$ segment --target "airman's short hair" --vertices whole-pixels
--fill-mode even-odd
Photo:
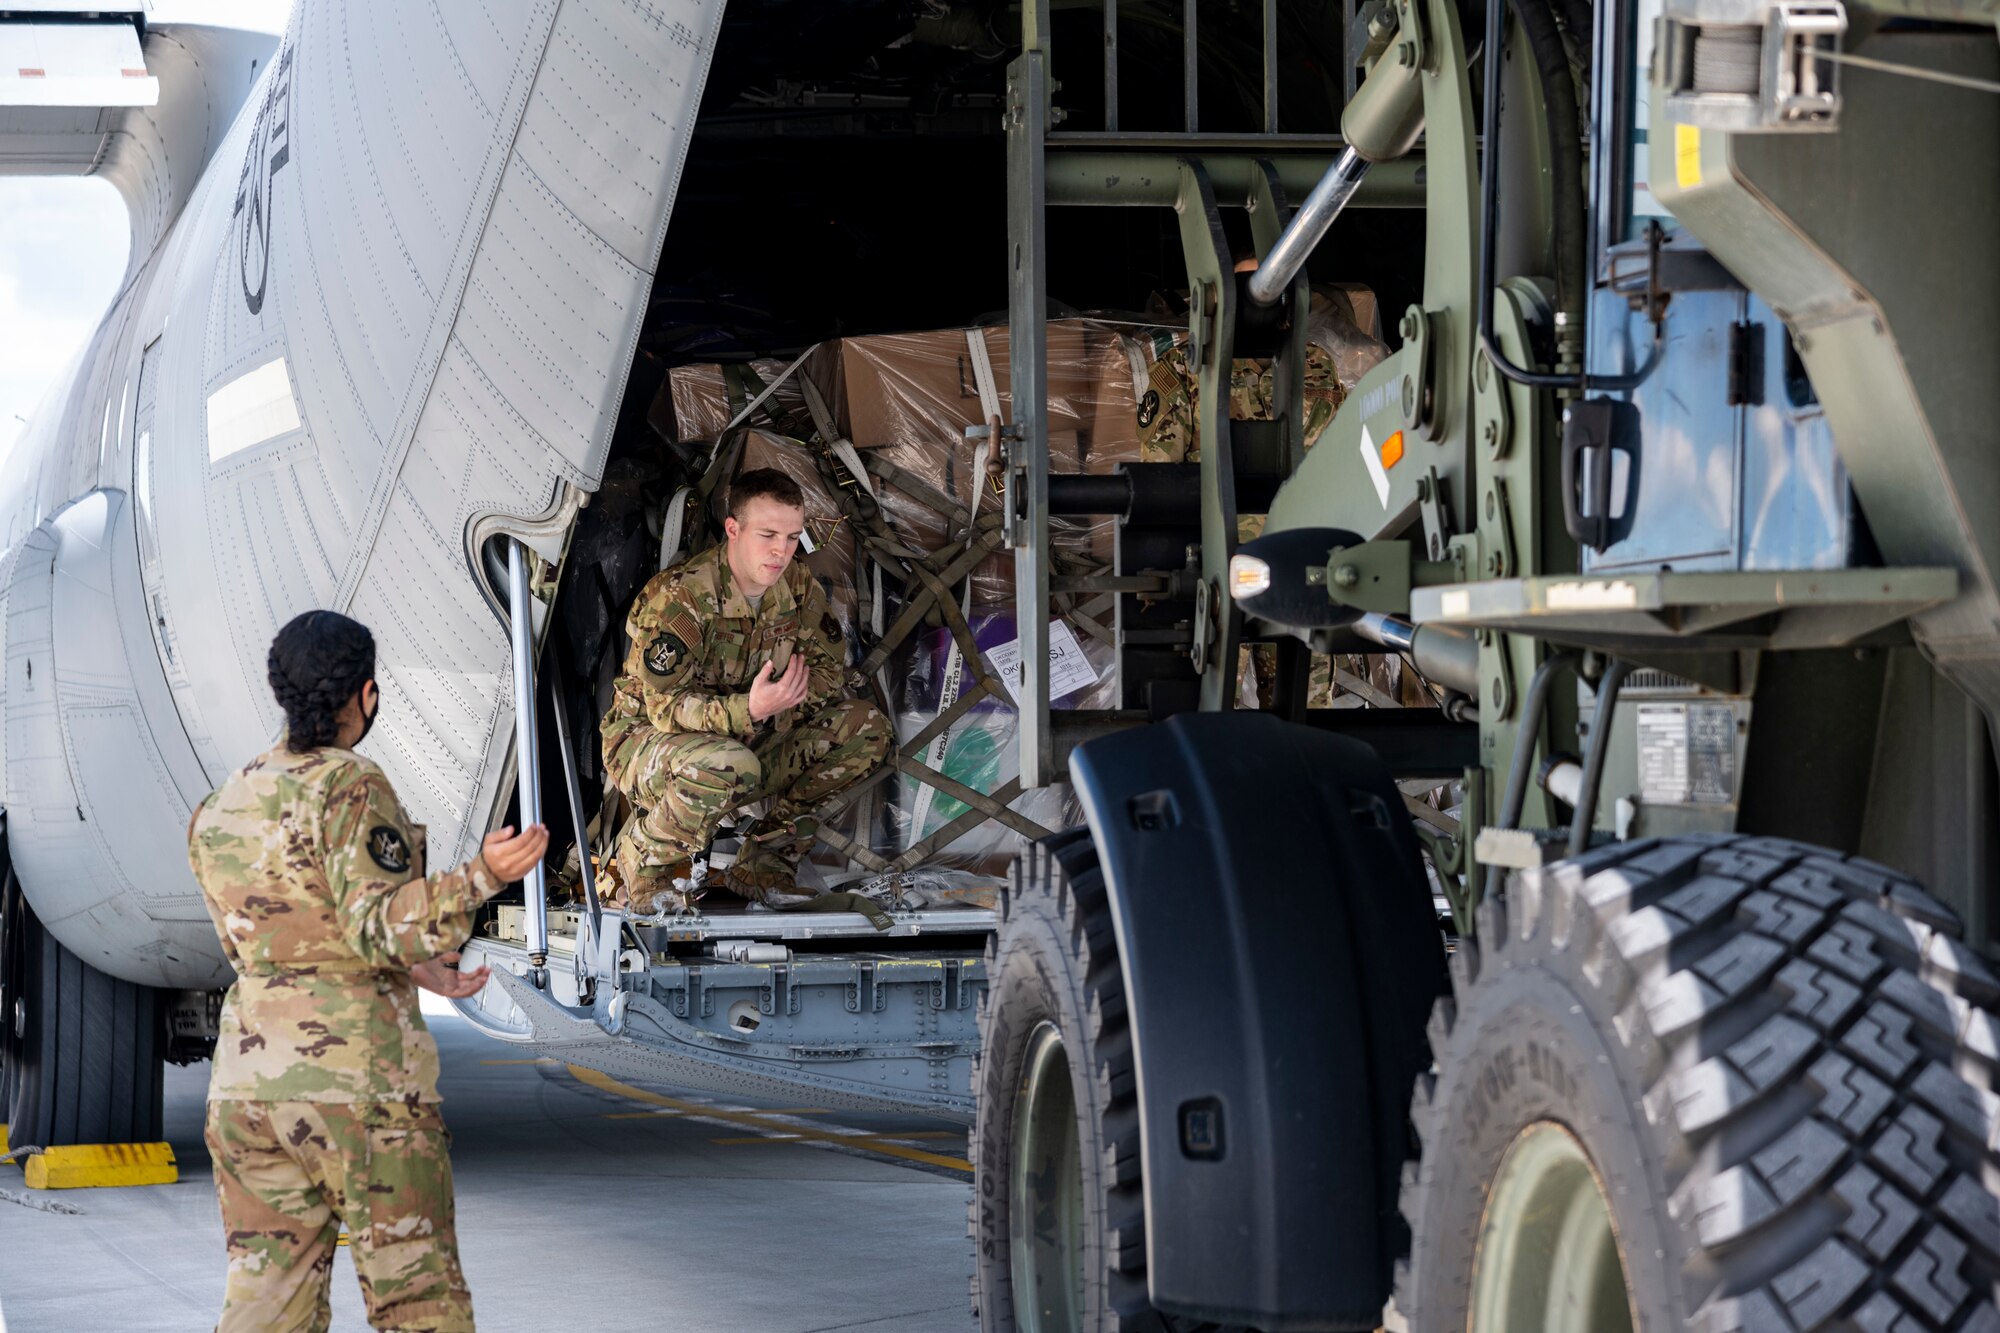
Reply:
[[[790,507],[804,508],[804,495],[798,483],[783,471],[773,468],[759,468],[744,471],[729,484],[727,513],[740,521],[749,502],[757,498],[768,498]]]

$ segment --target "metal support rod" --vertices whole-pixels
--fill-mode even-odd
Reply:
[[[1236,707],[1235,675],[1243,615],[1233,599],[1223,594],[1239,534],[1239,505],[1235,466],[1235,436],[1228,413],[1238,294],[1229,245],[1211,180],[1198,158],[1181,163],[1180,230],[1192,301],[1189,314],[1189,366],[1196,371],[1199,388],[1195,427],[1202,448],[1198,468],[1200,509],[1200,583],[1196,586],[1194,663],[1198,673],[1200,706],[1203,711],[1225,711]]]
[[[1580,797],[1573,816],[1568,849],[1570,856],[1580,855],[1586,849],[1598,802],[1604,765],[1607,758],[1615,708],[1623,682],[1632,669],[1631,662],[1613,659],[1608,665],[1597,687],[1595,715],[1581,783]]]
[[[1046,166],[1047,202],[1050,206],[1126,207],[1175,207],[1178,191],[1178,158],[1192,153],[1200,157],[1215,185],[1219,202],[1226,207],[1240,206],[1254,188],[1253,173],[1259,170],[1256,157],[1231,144],[1213,149],[1191,144],[1175,150],[1163,139],[1140,148],[1108,145],[1100,138],[1071,137],[1051,144]],[[1347,205],[1349,209],[1421,207],[1425,200],[1421,158],[1414,157],[1374,164]],[[1334,158],[1323,151],[1285,151],[1268,154],[1290,198],[1308,196]]]
[[[1198,91],[1198,0],[1184,0],[1184,66],[1183,73],[1185,130],[1189,133],[1197,133],[1199,128]]]
[[[1014,691],[1019,703],[1020,781],[1025,790],[1058,781],[1049,727],[1049,473],[1047,379],[1047,280],[1044,142],[1048,126],[1049,77],[1044,53],[1028,49],[1008,69],[1007,137],[1009,274],[1009,340],[1015,437],[1007,441],[1009,523],[1014,529],[1017,622],[1021,654]]]
[[[517,789],[520,828],[529,828],[542,822],[539,782],[539,754],[536,728],[532,621],[527,548],[516,539],[508,538],[509,600],[515,711]],[[538,987],[546,984],[545,968],[548,952],[547,886],[545,868],[538,860],[522,879],[527,910],[526,944]]]
[[[1118,0],[1103,0],[1104,72],[1103,77],[1104,127],[1105,132],[1116,132],[1119,128],[1118,103],[1119,90],[1118,85],[1119,66],[1118,45]]]
[[[1579,654],[1570,651],[1549,655],[1537,668],[1523,697],[1521,720],[1496,828],[1511,829],[1518,825],[1525,802],[1536,743],[1551,686],[1558,671],[1576,666]],[[1490,899],[1498,894],[1501,871],[1498,866],[1488,866],[1481,898]]]
[[[552,653],[550,665],[553,710],[556,718],[557,738],[565,781],[569,810],[578,853],[580,874],[588,908],[592,941],[597,941],[601,931],[602,913],[585,825],[578,768],[569,734],[565,702],[567,691],[559,653]],[[584,957],[583,950],[578,950],[578,958]]]
[[[1357,0],[1342,0],[1342,109],[1354,100],[1358,82],[1356,73],[1359,53],[1348,44],[1357,30],[1356,19]]]
[[[1051,515],[1103,515],[1121,517],[1131,508],[1133,490],[1131,478],[1120,474],[1065,474],[1049,478],[1049,504]]]
[[[1479,691],[1478,646],[1474,635],[1456,627],[1431,624],[1417,625],[1399,617],[1368,612],[1352,625],[1353,634],[1390,650],[1408,655],[1424,677],[1459,693],[1476,696]]]
[[[1381,613],[1370,612],[1361,616],[1352,626],[1355,633],[1371,642],[1394,651],[1408,653],[1414,648],[1416,626],[1408,620]]]
[[[1289,287],[1306,260],[1359,187],[1371,164],[1351,146],[1345,148],[1307,197],[1280,238],[1252,276],[1247,288],[1252,299],[1263,305],[1274,304]]]
[[[1277,43],[1278,8],[1276,0],[1263,0],[1263,46],[1262,50],[1264,133],[1277,134],[1279,121]]]

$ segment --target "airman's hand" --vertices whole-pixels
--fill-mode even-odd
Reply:
[[[803,655],[795,653],[783,674],[773,679],[773,663],[767,661],[760,669],[749,690],[748,708],[752,721],[760,721],[801,703],[807,698],[809,675]]]
[[[549,837],[546,827],[538,824],[527,828],[517,835],[511,826],[506,826],[486,836],[482,845],[482,855],[489,870],[502,881],[511,882],[519,879],[541,859],[548,845]]]
[[[413,965],[411,969],[412,978],[421,988],[451,999],[468,998],[479,993],[490,977],[490,969],[485,965],[469,971],[459,970],[456,965],[462,955],[457,951],[450,951],[434,959]]]

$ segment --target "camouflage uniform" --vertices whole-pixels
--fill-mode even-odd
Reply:
[[[606,772],[640,812],[621,835],[620,870],[643,882],[627,887],[637,906],[664,884],[664,869],[702,850],[726,814],[760,798],[770,798],[769,809],[746,839],[746,851],[726,882],[731,889],[760,900],[788,887],[817,830],[811,812],[876,769],[893,744],[892,724],[871,703],[842,697],[846,674],[845,639],[820,586],[802,562],[793,561],[754,609],[735,584],[723,546],[714,547],[654,576],[636,599],[626,626],[631,646],[601,731]],[[750,719],[748,688],[759,671],[785,645],[803,655],[810,676],[803,704],[757,723]]]
[[[447,1133],[437,1108],[438,1052],[420,1013],[411,966],[458,947],[469,937],[475,907],[504,887],[478,856],[453,872],[425,878],[424,829],[408,820],[382,770],[357,753],[330,747],[295,755],[281,745],[251,762],[203,801],[190,826],[190,860],[226,954],[239,975],[224,1004],[209,1094],[206,1134],[230,1257],[221,1330],[324,1330],[329,1326],[328,1284],[338,1232],[346,1227],[372,1326],[385,1329],[472,1330],[471,1301],[457,1255]]]
[[[1197,414],[1198,378],[1188,369],[1185,343],[1173,346],[1150,366],[1148,389],[1138,406],[1141,461],[1149,462],[1199,462],[1200,455]],[[1308,344],[1303,393],[1305,448],[1311,448],[1331,422],[1345,394],[1331,354],[1317,342]],[[1250,421],[1273,419],[1274,376],[1269,362],[1237,358],[1231,368],[1230,419]]]

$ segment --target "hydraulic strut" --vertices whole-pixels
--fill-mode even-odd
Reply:
[[[1347,146],[1325,172],[1249,280],[1247,293],[1259,305],[1273,305],[1282,298],[1320,240],[1358,191],[1372,165],[1405,157],[1414,145],[1424,123],[1421,76],[1424,54],[1415,14],[1405,8],[1402,23],[1409,26],[1379,56],[1362,85],[1341,115],[1341,134]]]
[[[542,822],[538,741],[536,728],[532,622],[527,549],[518,539],[508,538],[510,621],[515,710],[517,788],[520,826],[524,829]],[[548,911],[545,867],[538,860],[523,878],[527,910],[526,943],[532,969],[530,980],[538,989],[547,987]]]

